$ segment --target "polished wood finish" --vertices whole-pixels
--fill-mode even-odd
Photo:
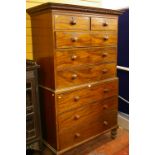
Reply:
[[[56,47],[59,48],[66,48],[81,47],[86,47],[90,46],[91,42],[91,38],[89,33],[87,32],[56,32]]]
[[[75,126],[73,125],[82,126],[86,124],[90,121],[91,123],[95,123],[99,121],[101,119],[104,123],[102,116],[102,114],[110,112],[112,109],[116,110],[117,106],[117,100],[115,96],[109,99],[96,101],[95,101],[90,104],[88,104],[88,103],[83,106],[80,107],[73,110],[68,111],[59,115],[58,119],[59,127],[59,131],[63,131],[65,128],[66,130],[70,127]]]
[[[61,154],[81,144],[89,141],[102,134],[109,132],[117,127],[117,115],[118,103],[117,99],[118,91],[118,80],[116,76],[117,52],[117,25],[118,15],[122,12],[111,10],[85,7],[69,5],[65,5],[54,3],[48,3],[37,7],[26,10],[30,13],[32,21],[32,30],[34,49],[34,58],[41,66],[39,70],[40,97],[42,109],[43,137],[46,142],[55,154]],[[102,26],[106,28],[101,29],[100,23],[106,19],[107,22]],[[94,20],[98,21],[95,24]]]
[[[70,146],[75,144],[81,141],[98,134],[99,133],[101,133],[108,129],[112,127],[117,123],[117,119],[116,114],[117,114],[116,110],[111,110],[104,113],[101,112],[93,115],[92,113],[92,117],[89,117],[91,118],[86,120],[88,121],[81,121],[81,124],[78,124],[63,130],[59,132],[60,142],[60,149],[63,149]]]
[[[61,88],[68,87],[81,84],[97,81],[102,80],[113,77],[117,76],[116,75],[116,64],[114,63],[111,63],[107,64],[102,64],[95,66],[88,66],[76,68],[71,68],[64,70],[57,70],[56,75],[57,73],[56,82],[57,88]],[[96,76],[97,75],[99,76]]]
[[[54,16],[55,22],[55,29],[58,30],[89,30],[90,28],[90,17],[79,16],[78,14],[78,16],[64,15],[56,15]]]
[[[55,99],[55,95],[54,95],[50,92],[49,91],[44,89],[40,87],[40,97],[41,107],[42,121],[43,131],[44,135],[43,133],[43,138],[47,141],[48,141],[49,144],[55,148],[58,148],[57,143],[57,136],[56,132],[57,134],[56,117],[56,110]]]
[[[56,32],[56,47],[59,48],[67,48],[82,47],[97,46],[101,46],[110,45],[117,46],[117,36],[115,31],[104,31],[100,32],[96,31],[91,33],[85,32]]]
[[[41,150],[42,148],[42,135],[41,130],[40,113],[40,108],[38,92],[37,69],[40,67],[33,61],[27,60],[26,63],[26,148],[29,149]]]
[[[30,14],[34,14],[38,13],[43,12],[46,10],[60,10],[75,11],[83,13],[93,13],[93,14],[95,13],[103,15],[104,14],[120,15],[124,12],[120,11],[118,11],[110,9],[101,8],[93,7],[81,6],[68,4],[54,3],[49,3],[51,2],[47,3],[31,8],[27,9],[27,12]]]
[[[94,31],[93,33],[92,31],[91,37],[92,35],[91,42],[92,46],[103,46],[103,47],[108,45],[111,46],[117,46],[117,32],[115,31],[101,31],[103,32],[98,31]]]
[[[117,96],[118,86],[117,80],[114,80],[109,82],[110,81],[105,82],[102,84],[95,85],[91,85],[91,87],[86,86],[85,88],[80,89],[72,91],[68,91],[64,93],[59,94],[55,97],[57,97],[58,109],[58,113],[60,113],[60,114],[66,111],[72,110],[86,105],[91,103],[105,99],[113,96]],[[78,96],[78,100],[76,99]],[[109,90],[108,92],[106,91]]]
[[[112,30],[116,31],[117,29],[117,18],[112,17],[114,18],[110,18],[106,16],[104,17],[92,17],[91,20],[91,30]]]
[[[76,49],[57,50],[55,54],[56,58],[56,65],[57,69],[70,68],[70,66],[75,67],[83,65],[88,65],[99,64],[109,62],[115,62],[116,64],[117,58],[117,48],[115,47],[109,47],[107,48],[101,48],[83,49],[78,50],[80,49],[74,50]]]

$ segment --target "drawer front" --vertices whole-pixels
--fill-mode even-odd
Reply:
[[[90,46],[91,41],[90,34],[87,32],[56,32],[56,47],[59,48],[66,48],[81,47],[86,47]]]
[[[91,39],[92,46],[101,46],[112,45],[117,46],[117,34],[114,30],[114,32],[110,31],[104,31],[102,32],[93,32],[91,33],[92,39],[91,37],[92,41]]]
[[[55,22],[55,29],[58,30],[90,30],[90,17],[83,16],[73,15],[74,16],[68,15],[56,15],[54,16]]]
[[[99,117],[91,118],[94,120],[87,120],[86,122],[76,126],[77,125],[65,129],[60,132],[59,133],[60,148],[63,149],[67,147],[72,146],[74,144],[78,143],[91,137],[101,133],[117,125],[117,111],[115,110],[110,110],[103,113],[101,113],[101,112],[96,115]]]
[[[64,70],[57,70],[56,82],[57,88],[61,88],[73,86],[86,83],[98,81],[103,80],[109,78],[115,77],[116,75],[116,63],[110,63],[108,64],[103,64],[95,66],[85,66],[77,68],[72,68]]]
[[[115,47],[108,48],[90,49],[89,50],[85,49],[75,50],[57,50],[56,53],[56,64],[57,68],[64,68],[72,66],[77,66],[87,64],[93,64],[109,62],[116,62],[117,58],[116,56],[117,54],[117,48]]]
[[[104,99],[106,100],[102,100],[88,104],[85,105],[87,106],[83,106],[79,108],[75,109],[71,111],[69,111],[58,116],[59,130],[60,131],[75,125],[78,125],[87,123],[87,121],[91,121],[95,120],[96,121],[101,113],[107,113],[109,111],[113,110],[117,110],[117,100],[118,100],[117,96],[113,96],[115,97]]]
[[[93,85],[90,87],[86,87],[82,89],[79,89],[74,91],[58,94],[57,97],[58,109],[57,109],[59,114],[75,109],[79,107],[84,106],[87,104],[99,101],[110,97],[115,96],[118,94],[118,79],[113,79],[115,80],[110,80],[98,85]]]
[[[91,30],[113,30],[117,31],[117,19],[116,18],[112,18],[100,17],[92,17],[91,20]]]

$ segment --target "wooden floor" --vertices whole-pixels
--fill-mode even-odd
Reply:
[[[110,134],[108,133],[95,139],[95,141],[90,141],[89,143],[81,145],[82,146],[77,147],[77,148],[63,154],[64,155],[129,155],[129,144],[128,131],[122,128],[119,128],[117,138],[113,140],[110,138]],[[42,155],[53,155],[49,149],[47,148],[46,147],[42,153]],[[31,155],[39,155],[38,151],[37,152],[31,153]],[[30,155],[30,153],[29,154],[26,155]]]

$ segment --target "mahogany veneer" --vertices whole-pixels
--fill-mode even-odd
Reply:
[[[92,140],[96,137],[104,133],[111,131],[112,138],[116,137],[117,121],[118,95],[118,79],[116,76],[117,52],[117,34],[118,16],[122,12],[112,10],[97,8],[54,3],[48,3],[26,10],[31,16],[34,58],[40,66],[39,73],[40,101],[41,103],[43,131],[43,136],[45,144],[56,154],[60,154],[87,141]]]

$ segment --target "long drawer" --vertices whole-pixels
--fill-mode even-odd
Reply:
[[[60,131],[75,125],[78,125],[87,123],[89,121],[95,121],[99,119],[101,113],[106,113],[112,110],[117,110],[117,100],[118,100],[117,96],[113,96],[115,97],[108,98],[104,100],[97,101],[89,104],[86,104],[86,106],[83,106],[79,108],[75,109],[71,111],[69,111],[58,116],[59,130]]]
[[[104,47],[108,45],[113,46],[117,46],[117,32],[115,31],[104,31],[82,32],[68,32],[63,31],[59,32],[56,32],[56,48],[67,48],[84,47],[88,47],[99,46]]]
[[[56,67],[59,68],[64,68],[68,67],[73,66],[73,67],[82,65],[91,64],[103,63],[110,62],[116,62],[117,48],[115,47],[110,47],[106,48],[98,48],[88,49],[68,50],[58,50],[55,52],[56,58]]]
[[[82,123],[77,125],[71,126],[59,132],[59,136],[60,146],[61,149],[65,148],[82,141],[86,139],[101,133],[117,125],[117,110],[115,109],[111,110],[107,110],[107,111],[103,113],[104,112],[97,112],[99,113],[95,116],[97,117],[91,117],[93,118],[89,119]]]
[[[105,82],[101,84],[93,85],[91,87],[87,87],[80,89],[59,94],[56,96],[57,100],[57,104],[58,108],[57,107],[58,113],[58,114],[75,109],[79,107],[84,106],[89,103],[92,103],[98,101],[114,96],[116,96],[118,92],[118,79],[114,78],[116,79],[105,81]]]
[[[109,63],[105,64],[102,64],[94,66],[84,66],[76,68],[69,68],[65,70],[57,70],[56,74],[57,74],[56,78],[56,82],[57,88],[61,88],[73,86],[86,83],[97,81],[103,80],[109,78],[115,77],[116,75],[116,63]]]

